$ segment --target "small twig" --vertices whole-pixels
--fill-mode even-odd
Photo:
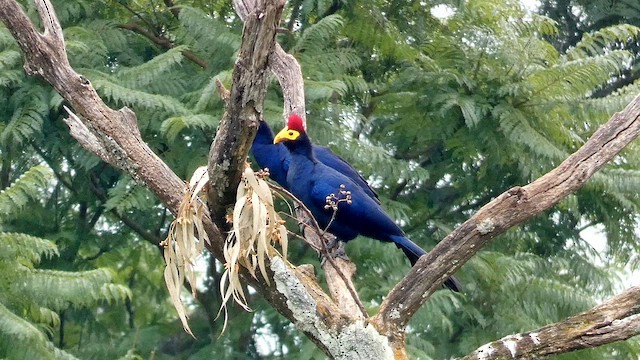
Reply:
[[[164,0],[164,3],[169,9],[173,16],[177,19],[179,19],[180,8],[179,10],[179,8],[175,6],[174,2],[171,0]]]
[[[125,3],[120,1],[121,2],[117,2],[133,15],[139,19],[144,23],[147,24],[148,27],[152,29],[155,28],[154,24],[153,24],[148,21],[141,15],[134,10]]]
[[[176,45],[170,40],[162,35],[158,35],[134,22],[130,22],[128,23],[116,25],[120,28],[132,31],[145,37],[155,44],[165,49],[171,49]],[[209,64],[190,50],[182,50],[181,52],[184,57],[192,62],[197,65],[204,69],[209,69]]]

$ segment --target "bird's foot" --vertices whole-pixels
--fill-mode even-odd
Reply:
[[[321,258],[321,263],[323,266],[327,257],[331,257],[333,259],[338,258],[342,259],[346,261],[351,261],[346,254],[345,249],[345,243],[336,239],[334,239],[330,244],[328,243],[326,248],[327,250],[326,254],[322,252],[320,256]]]
[[[300,234],[304,234],[305,232],[304,233],[305,228],[309,227],[313,227],[313,224],[309,216],[304,216],[302,217],[298,216],[299,221],[298,222],[299,230]],[[299,204],[295,204],[294,207],[294,213],[299,214],[301,207]],[[304,220],[299,220],[302,219]]]

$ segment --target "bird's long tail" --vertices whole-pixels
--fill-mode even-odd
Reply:
[[[395,245],[402,250],[410,261],[410,262],[413,267],[420,257],[427,254],[426,251],[406,237],[402,236],[393,236],[392,234],[391,238]],[[455,292],[462,292],[462,285],[453,275],[445,281],[443,285],[449,289]]]

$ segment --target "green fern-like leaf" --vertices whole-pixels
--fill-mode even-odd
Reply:
[[[11,120],[3,130],[0,136],[0,143],[6,145],[10,142],[16,145],[19,145],[30,138],[36,133],[40,131],[43,122],[42,113],[35,109],[31,108],[19,108],[14,114]]]
[[[526,19],[511,19],[503,23],[503,30],[511,36],[526,37],[530,37],[542,35],[547,37],[552,36],[558,36],[559,31],[557,22],[550,18],[549,17],[537,14],[532,14]]]
[[[33,88],[20,90],[13,94],[11,101],[16,104],[9,122],[0,134],[0,143],[6,146],[10,144],[15,145],[19,145],[33,137],[40,132],[45,118],[48,114],[49,109],[48,104],[48,99],[46,91],[40,87],[31,87]]]
[[[581,41],[577,43],[575,47],[569,50],[566,55],[568,59],[572,60],[583,59],[591,56],[605,54],[607,49],[609,49],[611,44],[618,43],[626,44],[627,42],[637,41],[640,33],[640,28],[632,25],[624,24],[618,24],[598,30],[592,33],[585,33]]]
[[[139,210],[148,209],[154,205],[153,197],[147,188],[137,184],[129,178],[124,178],[117,183],[114,187],[109,190],[109,198],[104,206],[106,210],[111,210],[115,209],[118,213],[122,213],[132,209],[137,209]]]
[[[194,108],[194,112],[198,113],[203,112],[210,104],[214,103],[219,96],[216,93],[216,79],[217,79],[224,83],[228,83],[231,78],[231,71],[226,71],[211,78],[207,85],[203,87],[201,91],[196,104]]]
[[[549,68],[539,69],[530,74],[525,80],[532,85],[535,97],[539,99],[549,99],[568,100],[576,97],[584,98],[585,94],[593,90],[598,86],[603,84],[610,79],[611,75],[618,73],[623,70],[626,63],[629,59],[630,54],[626,51],[616,50],[603,55],[565,62]]]
[[[48,240],[20,233],[4,233],[0,232],[0,258],[4,261],[15,261],[17,258],[20,262],[25,260],[30,264],[35,264],[39,263],[42,256],[48,257],[49,258],[58,255],[58,250],[55,244]]]
[[[116,75],[121,85],[125,87],[136,89],[141,89],[153,82],[159,80],[174,68],[181,63],[184,58],[181,52],[188,48],[185,46],[177,46],[169,50],[140,65],[131,68],[121,69]]]
[[[560,160],[568,156],[568,152],[559,148],[533,126],[530,123],[524,114],[519,110],[506,105],[501,105],[494,108],[494,113],[500,121],[500,129],[513,143],[526,146],[530,151],[544,158],[556,160]]]
[[[223,22],[208,15],[201,10],[193,7],[183,6],[181,9],[179,19],[184,29],[183,37],[189,37],[191,45],[206,49],[215,49],[219,50],[223,47],[227,47],[237,49],[240,43],[240,37],[236,34],[231,32],[230,30]]]
[[[317,48],[319,44],[325,44],[335,37],[335,35],[339,33],[343,26],[344,22],[342,17],[336,14],[334,14],[323,18],[315,24],[306,29],[306,30],[296,45],[293,50],[297,52],[303,51],[307,49],[312,49]]]
[[[406,35],[399,31],[397,27],[386,19],[383,10],[374,6],[370,3],[363,2],[354,6],[354,10],[357,15],[350,23],[346,25],[344,31],[348,34],[351,39],[363,44],[366,48],[373,49],[381,56],[411,61],[419,58],[419,53],[416,48],[410,45],[406,40]]]
[[[35,326],[12,312],[0,302],[0,334],[0,356],[7,359],[24,360],[40,359],[43,360],[53,359],[58,360],[65,360],[78,359],[70,354],[56,348],[39,329]]]
[[[58,313],[47,308],[36,306],[31,306],[28,313],[28,319],[32,322],[36,324],[40,324],[49,328],[54,328],[59,326],[60,322],[60,318]]]
[[[338,80],[324,81],[316,81],[307,79],[304,83],[305,85],[305,95],[308,100],[312,101],[325,100],[329,99],[334,96],[338,95],[342,96],[346,93],[348,89],[346,84],[343,82]]]
[[[0,192],[0,219],[5,221],[17,215],[29,201],[40,199],[40,193],[49,183],[53,177],[53,172],[47,167],[43,165],[39,165],[30,169],[26,172],[10,186]]]
[[[69,56],[70,61],[74,66],[81,67],[88,67],[93,66],[97,67],[106,63],[108,50],[104,44],[99,33],[89,28],[85,27],[76,26],[74,27],[68,27],[64,29],[65,41],[66,46]]]
[[[216,117],[206,114],[196,114],[194,115],[189,115],[167,118],[162,124],[160,130],[166,137],[169,142],[173,142],[182,130],[189,128],[204,129],[215,129],[219,122]]]
[[[96,72],[92,72],[86,75],[92,79],[92,83],[100,94],[119,105],[125,105],[135,107],[139,107],[151,110],[157,110],[161,109],[170,114],[185,114],[189,112],[182,103],[171,97],[153,94],[138,90],[131,89],[118,84],[111,81]]]
[[[597,176],[594,180],[602,181],[606,183],[606,188],[610,189],[614,189],[619,192],[631,195],[636,195],[640,186],[640,171],[633,169],[610,169],[606,168],[596,174]]]
[[[69,305],[80,306],[89,306],[94,305],[100,301],[121,301],[131,296],[129,289],[123,286],[109,283],[113,277],[108,269],[98,269],[79,272],[69,272],[50,270],[30,269],[22,267],[17,269],[21,281],[11,285],[12,292],[21,294],[40,306],[57,310],[66,309]]]
[[[6,27],[2,27],[1,29],[0,27],[0,47],[6,47],[10,46],[15,45],[15,40],[9,31]]]
[[[23,79],[24,73],[23,71],[19,70],[4,70],[0,75],[0,87],[6,87],[13,86],[17,84]]]
[[[16,67],[22,60],[22,55],[18,51],[12,50],[6,50],[0,52],[0,70],[4,71],[8,68]]]

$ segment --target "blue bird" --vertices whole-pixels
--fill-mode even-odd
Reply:
[[[286,178],[287,188],[308,207],[320,226],[345,242],[353,239],[360,235],[386,242],[392,242],[404,252],[413,266],[421,256],[425,255],[426,251],[406,237],[401,228],[388,216],[379,203],[369,196],[365,190],[350,177],[320,161],[304,128],[302,118],[296,115],[290,117],[287,126],[274,137],[274,144],[283,144],[290,153]],[[461,291],[461,285],[454,277],[450,277],[443,285],[456,292]]]
[[[289,150],[282,144],[274,144],[274,134],[272,130],[265,121],[260,121],[260,125],[257,132],[252,145],[251,151],[259,167],[269,169],[270,177],[281,186],[288,190],[286,178],[289,166],[291,160]],[[379,203],[378,194],[371,188],[363,177],[347,162],[339,156],[332,152],[328,147],[312,145],[316,157],[319,161],[350,178],[357,185],[370,197]],[[292,118],[299,118],[302,120],[298,115],[292,114]]]

